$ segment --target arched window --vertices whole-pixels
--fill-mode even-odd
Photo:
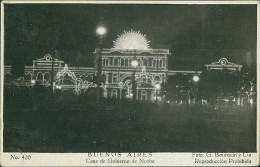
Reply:
[[[49,82],[50,81],[50,77],[49,73],[46,72],[44,78],[46,82]]]
[[[43,79],[43,74],[41,72],[37,74],[37,76],[36,80],[38,81],[42,81]]]
[[[147,81],[148,79],[146,75],[142,75],[142,82],[143,84],[147,84]]]
[[[112,83],[117,83],[118,81],[118,73],[113,73],[112,79]]]
[[[152,63],[150,58],[147,58],[147,66],[152,66]]]
[[[118,58],[114,58],[114,66],[118,66]]]
[[[162,59],[162,67],[165,67],[164,59]]]
[[[153,59],[152,64],[153,67],[157,67],[157,60],[155,59]]]
[[[106,58],[106,66],[110,65],[109,64],[109,60],[110,59]]]
[[[159,67],[162,67],[162,59],[160,59],[159,62]]]
[[[148,60],[145,58],[143,61],[143,65],[146,66],[148,66]]]
[[[147,91],[146,90],[142,90],[141,93],[141,100],[147,100]]]
[[[125,66],[124,58],[121,58],[121,66]]]
[[[125,66],[129,66],[129,61],[127,57],[125,60]]]
[[[158,58],[156,62],[156,67],[160,67],[160,60]]]
[[[113,62],[114,63],[112,58],[108,58],[109,60],[109,65],[112,66],[113,66]]]
[[[116,89],[112,89],[111,94],[111,98],[117,98],[117,90]]]
[[[160,82],[160,76],[155,76],[154,79],[155,82]]]
[[[84,73],[83,76],[82,74],[80,78],[84,81],[88,80],[87,79],[87,77]]]
[[[32,76],[31,73],[27,73],[26,75],[25,73],[25,80],[31,80]],[[5,75],[5,79],[8,79],[8,77],[11,78],[11,73],[10,75],[9,73]]]
[[[138,65],[141,66],[142,66],[142,62],[141,58],[138,58]]]

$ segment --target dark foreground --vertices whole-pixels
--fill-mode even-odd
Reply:
[[[190,106],[187,112],[187,105],[177,105],[145,104],[143,103],[137,104],[136,111],[130,103],[110,102],[99,112],[91,107],[72,111],[67,110],[59,111],[56,109],[27,109],[23,111],[12,108],[5,109],[4,114],[4,151],[7,152],[256,152],[256,114],[255,110],[245,110],[237,108],[225,108],[217,110],[203,106]]]

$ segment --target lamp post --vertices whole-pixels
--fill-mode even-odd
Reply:
[[[191,80],[189,80],[187,87],[187,91],[186,89],[187,93],[187,97],[186,102],[187,107],[186,108],[188,113],[189,109],[189,105],[190,95],[190,87],[191,89],[190,83],[191,85]]]
[[[52,63],[51,70],[52,68],[51,75],[51,93],[54,93],[54,82],[53,84],[54,80],[54,62],[55,60],[54,59],[55,53],[52,58]]]
[[[99,39],[99,52],[97,60],[97,101],[98,105],[100,103],[101,95],[101,89],[100,91],[101,83],[101,77],[102,67],[101,69],[102,63],[102,41],[105,36],[107,32],[107,30],[105,26],[101,25],[99,25],[96,29],[96,34]]]
[[[137,59],[136,56],[136,54],[131,62],[131,66],[133,67],[132,82],[133,96],[133,100],[135,103],[136,99],[136,87],[135,76],[135,72],[136,68],[138,65],[139,64]]]
[[[161,88],[161,85],[158,83],[156,83],[155,85],[155,89],[156,101],[157,104],[158,100],[158,96],[157,98],[158,92]]]
[[[198,90],[197,85],[198,81],[199,83],[200,77],[198,75],[194,75],[192,79],[194,83],[194,101],[195,105],[196,103],[197,98],[196,100],[197,97],[197,88]]]

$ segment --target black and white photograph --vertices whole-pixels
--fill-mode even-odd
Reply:
[[[182,153],[188,152],[237,153],[257,153],[257,4],[183,4],[87,3],[35,3],[7,3],[3,5],[3,27],[2,59],[3,65],[1,74],[2,80],[3,152],[58,153],[145,153],[149,157],[151,153]]]

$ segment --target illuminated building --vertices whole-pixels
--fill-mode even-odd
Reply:
[[[155,100],[155,85],[167,82],[168,64],[168,56],[170,54],[168,49],[151,49],[148,41],[145,36],[138,31],[132,31],[125,32],[117,38],[114,42],[114,47],[110,49],[106,49],[106,48],[102,50],[102,73],[106,78],[106,89],[104,89],[104,97],[119,98],[130,98],[132,94],[132,74],[134,69],[131,65],[131,62],[136,55],[138,61],[138,65],[136,69],[136,75],[135,75],[137,86],[137,100]],[[94,53],[98,57],[98,49],[96,49]]]
[[[141,34],[140,32],[131,30],[132,31],[124,31],[114,42],[113,48],[102,48],[102,82],[103,96],[106,98],[112,98],[125,99],[132,98],[133,94],[132,85],[132,76],[135,69],[135,79],[137,85],[136,90],[136,99],[153,101],[157,99],[161,100],[161,96],[157,98],[162,88],[163,84],[167,82],[169,76],[179,76],[176,74],[189,75],[200,75],[202,71],[168,70],[168,56],[171,56],[169,49],[154,49],[150,47],[149,42],[146,38],[146,35]],[[47,53],[44,57],[33,61],[32,66],[25,66],[24,76],[14,80],[10,80],[8,79],[11,74],[11,66],[6,65],[4,69],[5,75],[5,86],[22,86],[31,87],[36,84],[40,84],[47,87],[50,86],[53,79],[53,88],[62,90],[62,92],[71,91],[78,95],[88,91],[91,88],[96,88],[97,63],[92,67],[71,67],[68,62],[64,62],[55,58]],[[217,62],[205,65],[208,70],[215,69],[226,69],[241,71],[241,65],[237,65],[229,62],[224,57]],[[138,61],[138,66],[134,69],[131,65],[131,62],[135,56]],[[97,59],[99,51],[100,50],[95,48],[94,55]]]

